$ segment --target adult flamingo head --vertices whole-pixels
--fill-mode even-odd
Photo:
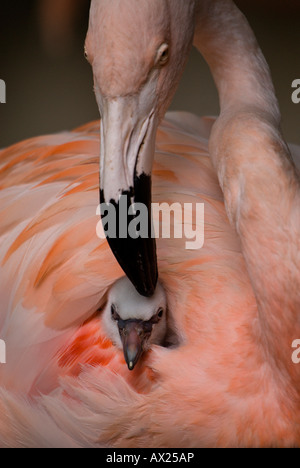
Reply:
[[[148,297],[154,294],[158,278],[155,240],[151,234],[151,174],[154,155],[156,133],[158,124],[164,115],[176,90],[188,56],[194,34],[195,8],[195,0],[91,0],[90,20],[85,49],[87,57],[93,69],[96,97],[102,119],[101,126],[100,191],[102,203],[113,204],[117,214],[117,236],[112,236],[108,231],[107,236],[112,250],[121,266],[140,294]],[[132,216],[128,218],[127,213],[120,214],[120,199],[122,195],[127,197],[126,210],[133,204],[141,203],[147,207],[147,233],[135,239],[129,236],[120,235],[120,220],[124,219],[127,234],[128,222],[134,220],[137,212],[133,211]],[[124,233],[124,224],[121,228]]]

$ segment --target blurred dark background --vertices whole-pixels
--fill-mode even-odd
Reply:
[[[1,0],[0,17],[0,79],[5,80],[7,87],[7,104],[0,104],[0,148],[29,137],[69,129],[99,117],[93,93],[93,83],[91,70],[83,55],[83,45],[88,23],[89,0]],[[287,140],[300,144],[300,105],[293,104],[291,100],[292,89],[291,85],[293,80],[300,77],[300,0],[237,0],[236,3],[242,8],[253,28],[270,65],[283,116],[282,126]],[[200,115],[218,114],[218,101],[216,91],[207,66],[199,54],[193,51],[179,90],[172,105],[172,109],[191,111]]]

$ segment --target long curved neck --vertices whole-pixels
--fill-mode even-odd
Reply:
[[[272,81],[267,63],[260,49],[253,32],[244,16],[231,0],[197,0],[197,14],[194,44],[205,58],[211,70],[219,92],[221,113],[232,107],[236,113],[237,108],[260,108],[269,113],[279,122],[280,115]]]
[[[258,304],[260,341],[273,368],[282,374],[288,372],[295,386],[300,389],[300,367],[292,363],[292,341],[300,338],[299,312],[300,308],[300,279],[299,262],[300,240],[300,178],[280,131],[280,114],[268,66],[246,19],[231,0],[199,0],[198,4],[196,29],[194,43],[209,64],[219,92],[221,113],[213,129],[210,141],[210,151],[224,195],[228,216],[240,237],[249,275]]]

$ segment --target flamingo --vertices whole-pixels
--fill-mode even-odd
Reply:
[[[166,296],[162,286],[159,283],[154,295],[150,298],[144,298],[139,295],[126,276],[118,281],[112,287],[109,293],[106,306],[103,312],[103,329],[106,334],[119,348],[124,350],[124,356],[129,370],[133,370],[143,353],[148,350],[154,345],[164,345],[167,332],[167,309]]]
[[[140,0],[138,11],[134,0],[93,0],[86,52],[94,68],[96,93],[102,115],[101,124],[95,122],[73,131],[26,141],[0,152],[1,209],[0,292],[1,299],[0,338],[6,342],[7,364],[0,367],[1,379],[0,402],[0,442],[2,447],[294,447],[300,445],[299,386],[300,368],[292,362],[292,342],[299,337],[299,182],[300,150],[292,146],[293,159],[280,133],[279,124],[280,116],[268,68],[247,21],[230,0],[175,0],[163,2]],[[123,353],[103,323],[110,305],[125,294],[117,285],[123,274],[107,243],[96,236],[100,146],[102,159],[100,174],[103,196],[107,200],[128,189],[126,176],[134,166],[135,151],[114,181],[108,171],[109,147],[116,158],[129,133],[122,128],[117,145],[110,130],[115,124],[128,123],[126,111],[143,98],[148,84],[152,89],[144,106],[137,106],[133,118],[138,120],[130,144],[138,146],[140,124],[150,119],[139,169],[153,178],[152,201],[205,203],[205,244],[201,250],[185,250],[185,239],[157,239],[159,283],[165,292],[170,320],[178,342],[168,347],[152,344],[129,373]],[[211,67],[220,95],[221,113],[218,119],[197,117],[182,113],[169,113],[157,129],[154,163],[152,168],[155,129],[175,88],[193,40]],[[119,57],[125,79],[121,86],[144,84],[131,104],[123,107],[114,97],[111,111],[109,99],[103,97],[97,73],[104,73],[100,55],[100,39],[114,29],[98,29],[103,13],[108,21],[120,25],[120,37],[136,45],[133,55],[131,47],[120,53],[117,35],[104,57],[113,60],[109,83],[117,84]],[[156,24],[170,35],[158,48],[159,67],[139,81],[137,76],[149,66],[143,48],[157,43],[146,39]],[[155,260],[149,275],[145,275],[141,287],[133,276],[128,279],[145,294],[136,296],[136,315],[147,299],[146,294],[156,283]],[[131,68],[129,58],[135,61],[135,81],[126,80],[126,74]],[[146,35],[141,39],[141,24]]]

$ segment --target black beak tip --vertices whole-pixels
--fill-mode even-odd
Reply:
[[[133,371],[135,367],[135,364],[131,361],[132,362],[128,362],[127,364],[129,371]]]
[[[155,241],[151,239],[112,239],[108,238],[109,245],[114,255],[124,272],[141,296],[150,297],[154,295],[156,288],[158,279],[158,275],[156,255],[156,248]]]
[[[107,239],[111,249],[119,264],[140,295],[147,297],[154,295],[158,279],[158,273],[156,247],[156,242],[152,234],[151,192],[151,176],[144,176],[135,179],[135,203],[143,203],[147,208],[147,217],[146,221],[147,229],[147,235],[142,237],[133,238],[128,235],[128,225],[136,218],[133,216],[128,216],[128,211],[131,206],[132,200],[132,194],[128,191],[121,195],[126,197],[126,201],[118,202],[112,201],[107,205],[114,205],[116,213],[116,235],[111,236],[109,230],[107,234]],[[100,196],[101,204],[106,204],[103,190],[100,190]],[[127,233],[124,237],[118,234],[125,231]]]
[[[124,355],[127,366],[129,370],[129,371],[133,371],[136,367],[138,363],[140,358],[143,353],[142,351],[134,353],[133,355],[130,355],[131,353],[125,350],[124,351]]]
[[[141,280],[141,276],[137,277],[134,275],[131,280],[137,291],[141,296],[148,297],[152,297],[154,294],[156,289],[158,278],[157,269],[156,264],[153,263],[152,265],[149,265],[150,275],[147,276]],[[151,276],[151,272],[153,272],[153,276]]]

